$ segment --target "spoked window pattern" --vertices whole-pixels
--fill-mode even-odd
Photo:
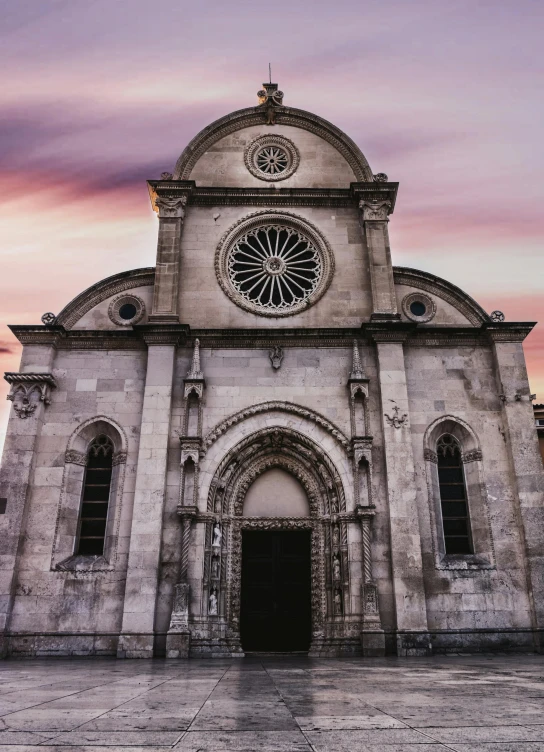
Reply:
[[[445,434],[437,441],[438,471],[443,525],[446,554],[469,554],[473,553],[465,482],[460,445],[454,436]]]
[[[278,146],[270,145],[261,149],[256,156],[256,162],[258,169],[266,175],[276,175],[285,172],[290,163],[289,157],[285,150]]]
[[[103,555],[104,547],[112,474],[112,464],[114,447],[112,441],[107,436],[99,436],[92,443],[89,448],[85,473],[77,554],[83,555]]]
[[[319,252],[309,238],[295,228],[275,224],[254,229],[244,235],[234,244],[229,255],[228,268],[231,281],[238,293],[250,302],[264,309],[273,310],[289,309],[303,302],[316,290],[322,275],[322,263]]]

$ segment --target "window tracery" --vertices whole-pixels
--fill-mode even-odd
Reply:
[[[90,445],[87,456],[81,508],[77,549],[77,555],[103,555],[113,466],[113,455],[114,449],[113,442],[106,436],[100,435]]]
[[[439,485],[442,515],[442,521],[446,554],[473,554],[471,535],[466,488],[461,447],[457,439],[449,434],[444,434],[438,440],[436,447]]]

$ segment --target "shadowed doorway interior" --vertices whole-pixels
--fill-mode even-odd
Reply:
[[[242,571],[241,632],[242,646],[245,651],[265,651],[278,652],[307,651],[310,645],[311,629],[311,577],[310,531],[242,531]]]

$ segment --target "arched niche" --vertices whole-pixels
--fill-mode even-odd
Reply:
[[[265,518],[278,517],[310,517],[310,508],[306,493],[300,482],[292,475],[280,467],[275,467],[266,471],[255,480],[248,490],[243,503],[243,515],[247,517],[261,517]]]

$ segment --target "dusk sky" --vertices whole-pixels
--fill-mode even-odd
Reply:
[[[0,0],[3,81],[0,91],[0,248],[3,262],[0,278],[0,370],[18,370],[20,349],[6,324],[36,324],[45,311],[57,312],[79,292],[107,275],[155,263],[157,220],[151,209],[145,181],[171,169],[188,141],[207,124],[230,111],[256,104],[256,94],[272,65],[273,78],[285,93],[284,104],[315,112],[339,126],[359,145],[374,170],[401,184],[390,228],[394,264],[422,269],[445,278],[467,291],[488,311],[501,309],[509,321],[542,321],[525,343],[532,391],[544,402],[544,339],[543,98],[542,34],[544,11],[542,0],[378,0],[248,2],[113,0]],[[0,447],[8,416],[7,383],[0,388]]]

